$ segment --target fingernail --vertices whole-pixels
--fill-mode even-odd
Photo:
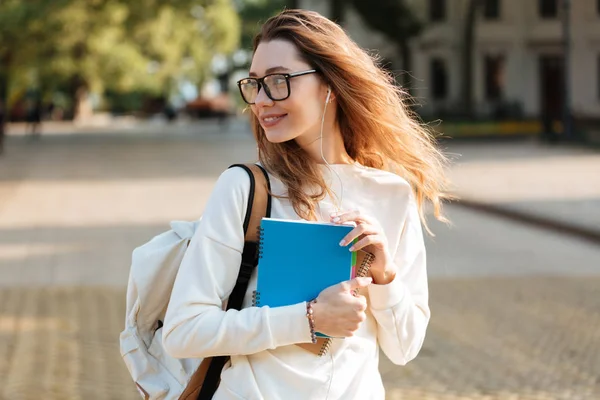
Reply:
[[[340,218],[339,217],[335,217],[331,220],[335,223],[336,223],[340,221]]]
[[[340,241],[339,245],[341,246],[345,246],[346,244],[344,240],[343,240],[341,241]]]
[[[350,250],[351,252],[355,250],[355,247],[353,246],[349,248],[349,252]]]

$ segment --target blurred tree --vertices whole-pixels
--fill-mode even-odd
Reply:
[[[76,113],[80,111],[89,89],[99,92],[106,88],[118,91],[128,91],[142,89],[168,98],[176,82],[183,78],[199,84],[210,74],[210,63],[214,54],[232,52],[237,46],[239,38],[239,20],[230,0],[94,0],[71,0],[69,6],[51,16],[62,24],[65,32],[57,38],[58,56],[53,59],[52,74],[70,77],[71,94],[77,101]]]
[[[234,0],[242,22],[241,27],[240,47],[241,51],[245,55],[240,59],[244,62],[236,61],[232,57],[228,61],[228,70],[224,72],[220,78],[224,87],[223,83],[228,82],[230,75],[237,69],[246,70],[250,67],[251,59],[251,53],[253,45],[253,40],[255,36],[259,31],[262,24],[269,18],[286,8],[292,9],[298,6],[297,1],[283,0]]]
[[[474,112],[473,106],[474,104],[473,81],[474,81],[473,64],[474,38],[477,20],[478,10],[483,4],[483,0],[468,0],[463,28],[462,59],[462,77],[461,104],[462,112],[467,117],[472,117]]]
[[[270,17],[281,11],[285,8],[297,8],[297,1],[283,0],[237,0],[237,4],[242,22],[241,41],[241,47],[248,50],[252,49],[252,42],[254,37],[258,32],[262,23],[263,23]]]
[[[130,11],[128,6],[125,2],[105,0],[70,0],[60,9],[55,11],[47,16],[48,26],[60,26],[48,33],[49,43],[39,49],[38,55],[40,59],[35,69],[42,81],[53,80],[66,83],[67,91],[72,99],[73,108],[69,114],[76,118],[84,118],[92,110],[87,101],[90,90],[101,93],[106,86],[125,88],[132,88],[143,83],[147,75],[147,60],[140,51],[140,47],[129,35],[127,30]]]
[[[46,16],[63,6],[66,0],[56,0],[51,2],[42,0],[31,0],[27,1],[17,0],[5,0],[0,3],[0,153],[3,152],[5,125],[9,116],[10,106],[8,99],[11,81],[15,75],[23,72],[16,66],[31,65],[35,59],[38,43],[45,40],[44,27]]]
[[[409,91],[411,89],[409,77],[412,67],[412,56],[409,45],[411,39],[420,34],[423,28],[423,24],[417,17],[412,7],[407,4],[405,0],[372,0],[368,1],[358,0],[352,0],[351,3],[363,20],[370,28],[383,34],[390,40],[398,46],[399,51],[402,64],[401,67],[402,73],[400,84]]]
[[[340,25],[343,25],[344,21],[345,12],[346,4],[345,0],[330,0],[330,13],[331,17],[330,19]]]
[[[233,52],[238,45],[240,33],[240,22],[231,0],[3,0],[0,4],[0,98],[5,104],[11,81],[22,80],[24,75],[35,75],[41,89],[50,88],[66,81],[71,95],[75,100],[74,114],[82,112],[87,94],[91,89],[100,94],[106,88],[122,91],[140,89],[168,95],[176,80],[185,78],[200,83],[210,72],[210,63],[214,54]],[[0,122],[0,135],[4,125]]]
[[[179,0],[179,5],[175,8],[170,6],[171,2],[167,0],[157,16],[146,20],[132,33],[138,42],[144,43],[143,52],[151,60],[151,71],[155,87],[148,88],[167,97],[179,80],[184,79],[195,83],[200,90],[206,80],[217,71],[211,70],[213,57],[217,55],[230,56],[239,46],[241,23],[239,16],[231,0],[205,0],[203,6],[197,1]]]

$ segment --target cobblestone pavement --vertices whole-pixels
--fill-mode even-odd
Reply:
[[[196,218],[200,212],[217,174],[230,163],[252,159],[253,143],[242,136],[222,137],[215,133],[199,137],[164,137],[155,135],[143,138],[91,135],[84,137],[56,137],[32,144],[19,138],[9,141],[6,158],[0,159],[0,400],[66,399],[139,399],[118,353],[118,335],[123,327],[125,288],[130,253],[134,247],[166,228],[167,220]],[[382,356],[381,369],[389,399],[476,400],[600,400],[600,248],[559,236],[451,207],[447,208],[456,227],[440,231],[435,239],[428,239],[432,319],[425,344],[418,358],[404,367],[393,366]]]
[[[598,400],[600,396],[600,299],[598,293],[600,278],[535,278],[437,279],[431,281],[431,306],[433,315],[426,342],[418,358],[404,367],[394,366],[383,357],[381,368],[389,399],[483,400],[518,399],[536,400],[581,399]],[[133,399],[138,398],[119,356],[116,340],[122,327],[124,308],[124,290],[117,288],[7,288],[0,291],[0,376],[2,380],[1,399],[38,399],[42,393],[46,399]]]

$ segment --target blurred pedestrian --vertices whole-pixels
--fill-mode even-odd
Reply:
[[[163,111],[165,118],[168,123],[171,123],[175,121],[177,117],[177,113],[174,107],[168,102],[164,105]]]
[[[29,103],[26,114],[26,133],[31,136],[32,139],[39,139],[41,135],[41,127],[43,108],[42,100],[39,97]]]
[[[0,98],[0,156],[4,151],[4,140],[6,125],[8,117],[8,112],[4,104],[4,100]]]
[[[425,201],[431,202],[436,215],[441,219],[440,201],[444,199],[444,157],[434,146],[429,131],[411,116],[403,100],[407,95],[394,84],[394,78],[378,66],[376,60],[350,39],[342,28],[317,13],[305,10],[286,10],[268,20],[254,41],[254,52],[249,77],[237,82],[242,96],[249,107],[260,163],[271,174],[272,217],[291,220],[301,219],[356,226],[339,245],[375,255],[368,278],[358,278],[326,288],[314,300],[284,307],[248,307],[238,311],[221,309],[236,282],[244,242],[243,217],[250,190],[247,174],[239,168],[229,169],[220,176],[178,272],[167,311],[161,340],[168,354],[180,358],[201,358],[231,354],[213,399],[282,399],[289,398],[344,400],[382,400],[386,397],[378,368],[380,347],[393,363],[403,365],[416,357],[421,348],[430,316],[422,223]],[[329,348],[316,332],[335,338]],[[299,251],[312,251],[303,247],[301,238],[286,238],[297,243]],[[250,283],[248,294],[257,287],[255,280]]]

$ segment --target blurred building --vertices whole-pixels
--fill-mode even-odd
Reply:
[[[559,0],[484,0],[475,17],[473,48],[473,70],[471,76],[476,113],[482,118],[507,117],[537,118],[546,115],[559,120],[563,104],[563,68],[564,64],[562,10],[563,2]],[[451,115],[460,103],[463,79],[463,48],[469,0],[405,0],[425,24],[421,34],[411,41],[413,86],[413,93],[424,105],[422,112],[427,115]],[[571,0],[570,26],[571,40],[570,70],[571,106],[576,117],[600,119],[600,0]],[[391,61],[392,69],[398,69],[400,62],[398,48],[382,35],[367,28],[352,6],[343,6],[341,22],[350,35],[363,47],[378,50],[382,56]],[[331,17],[331,0],[299,0],[300,7],[314,10]]]

